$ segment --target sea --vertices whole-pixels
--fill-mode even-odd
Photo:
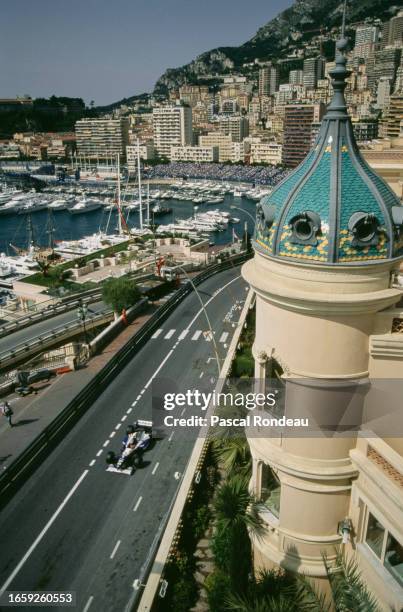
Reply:
[[[70,214],[67,210],[53,212],[51,221],[47,210],[38,211],[30,214],[33,236],[33,242],[39,246],[48,246],[50,237],[49,229],[52,227],[53,240],[74,240],[108,229],[108,233],[113,233],[117,227],[118,216],[116,210],[110,211],[99,209],[94,211],[76,215]],[[199,204],[196,211],[201,213],[210,210],[217,210],[229,212],[231,216],[240,219],[237,224],[229,224],[226,230],[209,234],[211,242],[218,244],[225,244],[232,241],[233,229],[238,237],[242,237],[244,230],[244,224],[247,223],[249,234],[253,233],[254,223],[249,215],[255,216],[256,203],[246,198],[236,198],[231,194],[225,194],[224,202],[217,204]],[[0,216],[0,251],[11,255],[16,254],[11,245],[20,248],[27,248],[29,239],[28,222],[28,215],[13,214]],[[163,205],[171,207],[173,212],[154,219],[157,224],[166,224],[193,216],[196,207],[191,201],[173,200],[163,200]],[[139,227],[139,213],[131,211],[128,220],[129,227]]]

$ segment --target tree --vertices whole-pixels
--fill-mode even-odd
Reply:
[[[214,455],[222,466],[222,467],[229,476],[233,475],[237,472],[245,475],[250,474],[252,463],[249,445],[245,437],[231,437],[225,440],[217,440],[214,444]]]
[[[126,309],[136,304],[140,298],[140,292],[135,283],[128,278],[112,278],[105,282],[102,289],[102,298],[104,302],[113,308],[114,312],[120,315],[124,309]]]
[[[251,543],[249,537],[249,533],[258,537],[262,535],[264,531],[262,520],[258,514],[257,503],[248,492],[248,478],[240,475],[235,475],[219,486],[214,502],[215,515],[217,519],[216,528],[216,544],[226,539],[228,545],[227,549],[228,555],[223,561],[224,567],[219,568],[228,572],[233,592],[243,593],[247,590],[249,575],[252,570]]]

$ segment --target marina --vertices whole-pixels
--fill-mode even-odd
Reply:
[[[209,237],[210,243],[223,244],[230,242],[234,236],[241,236],[246,222],[249,232],[253,232],[253,224],[248,214],[254,215],[255,203],[270,192],[268,188],[223,184],[212,181],[187,181],[177,180],[168,185],[144,185],[140,188],[132,184],[123,185],[119,198],[116,183],[89,186],[80,184],[48,185],[39,192],[31,189],[26,191],[3,184],[0,188],[0,252],[12,257],[16,255],[10,245],[27,249],[27,222],[28,216],[35,245],[49,246],[49,227],[52,226],[52,238],[57,246],[61,242],[87,240],[87,246],[92,243],[94,251],[97,247],[91,237],[99,235],[116,238],[123,231],[119,224],[124,224],[126,233],[139,234],[144,233],[146,227],[150,227],[159,235],[168,232],[196,238]],[[120,202],[120,213],[117,204],[118,198]]]

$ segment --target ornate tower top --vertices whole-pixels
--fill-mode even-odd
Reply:
[[[348,42],[344,35],[345,11],[341,37],[336,44],[335,68],[330,72],[334,94],[323,120],[315,145],[302,163],[273,189],[272,193],[261,200],[257,208],[257,218],[254,245],[255,250],[267,256],[298,263],[332,265],[352,265],[374,263],[403,258],[403,209],[398,198],[385,182],[369,166],[360,154],[355,138],[344,95],[348,75],[345,52]]]

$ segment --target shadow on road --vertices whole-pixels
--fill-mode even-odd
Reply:
[[[12,425],[15,427],[26,425],[36,421],[40,419],[37,418],[34,418],[30,419],[21,419]]]

